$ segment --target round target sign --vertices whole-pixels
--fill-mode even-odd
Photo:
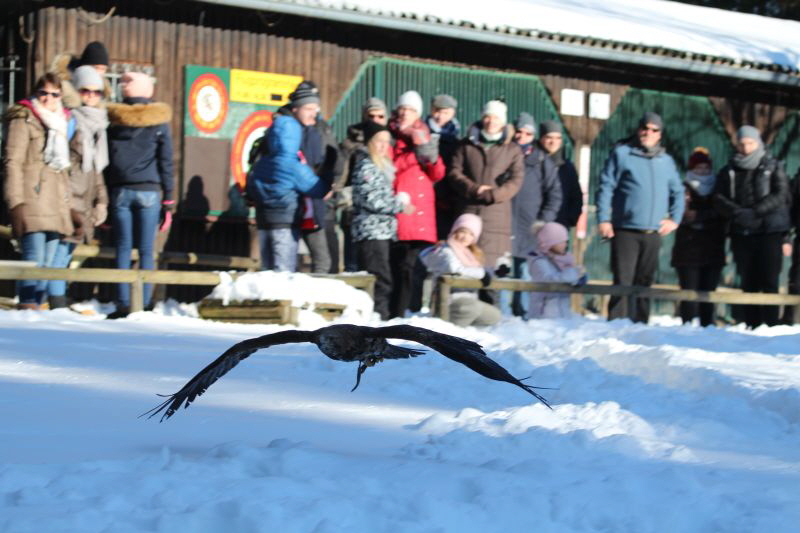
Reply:
[[[231,151],[231,164],[232,174],[234,181],[239,187],[244,188],[246,184],[246,176],[249,169],[248,160],[249,154],[254,142],[262,136],[267,128],[272,124],[273,114],[271,111],[261,110],[252,113],[243,121],[234,138]]]
[[[212,73],[206,73],[197,77],[191,86],[188,99],[189,114],[192,121],[198,130],[204,133],[214,133],[222,127],[228,112],[228,94],[225,84],[219,77]]]

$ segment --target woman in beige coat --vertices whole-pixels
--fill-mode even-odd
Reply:
[[[68,171],[70,164],[68,142],[72,127],[70,114],[61,105],[61,82],[57,75],[50,73],[41,77],[36,83],[33,97],[22,100],[8,110],[6,117],[8,131],[4,157],[5,174],[4,195],[9,212],[14,236],[20,241],[23,260],[35,261],[39,266],[52,267],[59,240],[76,232],[73,221],[80,223],[76,213],[71,213],[70,189]],[[46,295],[47,281],[25,280],[18,284],[19,309],[38,309]]]

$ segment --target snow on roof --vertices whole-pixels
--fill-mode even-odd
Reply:
[[[314,9],[314,16],[325,18],[336,11],[370,15],[381,18],[416,21],[424,24],[453,26],[555,41],[585,47],[598,47],[687,59],[731,66],[797,72],[800,68],[800,22],[772,18],[662,0],[497,0],[473,2],[452,0],[204,0],[270,10],[291,6]]]

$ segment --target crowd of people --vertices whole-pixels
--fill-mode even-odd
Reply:
[[[438,94],[430,100],[427,115],[421,95],[413,90],[402,93],[392,108],[375,96],[364,102],[361,120],[348,127],[346,138],[337,144],[330,125],[321,118],[319,88],[308,79],[298,85],[250,154],[251,166],[243,193],[254,207],[263,269],[296,271],[300,239],[309,248],[312,272],[367,271],[375,276],[375,309],[384,320],[420,309],[425,275],[455,274],[481,280],[484,289],[453,291],[448,303],[451,319],[459,325],[490,325],[500,320],[500,306],[523,318],[564,317],[571,314],[568,295],[534,293],[505,302],[486,288],[494,277],[504,276],[548,282],[585,283],[587,277],[570,252],[569,230],[576,225],[583,208],[583,196],[574,164],[565,157],[562,124],[551,119],[539,123],[527,112],[510,121],[506,104],[498,99],[486,102],[479,117],[464,129],[456,118],[458,102],[452,95]],[[109,56],[103,44],[94,42],[62,72],[45,74],[36,83],[31,96],[11,107],[5,117],[8,130],[4,151],[4,192],[14,235],[20,242],[23,259],[48,267],[66,267],[76,243],[91,239],[93,228],[110,218],[118,268],[130,268],[133,247],[139,250],[139,268],[153,268],[156,232],[168,230],[175,205],[169,105],[153,101],[153,80],[144,73],[130,72],[121,77],[122,103],[112,103],[104,76]],[[782,164],[766,150],[758,129],[745,125],[738,130],[735,155],[715,174],[710,151],[699,146],[689,157],[683,177],[660,141],[666,125],[658,114],[646,112],[630,137],[614,145],[600,176],[596,204],[599,236],[611,242],[611,266],[616,286],[651,286],[657,270],[662,237],[676,230],[672,261],[682,288],[709,291],[716,289],[726,260],[725,243],[729,236],[741,288],[748,292],[777,293],[782,260],[794,231],[789,290],[800,293],[800,179],[788,180]],[[65,282],[22,281],[17,289],[20,309],[66,306]],[[751,327],[794,320],[791,307],[780,318],[778,306],[746,305],[740,317]],[[608,317],[648,321],[649,300],[612,297]],[[680,315],[685,322],[715,323],[714,305],[681,302]],[[114,318],[127,315],[131,301],[128,284],[119,284]],[[145,306],[152,306],[150,288],[145,289]]]

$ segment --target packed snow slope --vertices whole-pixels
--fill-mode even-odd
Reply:
[[[234,342],[274,331],[279,327],[211,323],[184,316],[140,312],[124,320],[108,321],[60,310],[51,312],[0,311],[0,532],[115,532],[502,532],[797,532],[800,512],[800,328],[721,329],[680,326],[665,318],[650,326],[585,319],[525,322],[509,318],[490,330],[462,329],[432,318],[412,318],[406,322],[475,340],[517,377],[532,375],[530,383],[557,389],[543,391],[555,406],[552,412],[517,387],[487,379],[433,352],[411,360],[387,361],[367,370],[359,390],[351,394],[357,365],[331,361],[310,344],[277,345],[242,362],[188,408],[164,423],[136,417],[160,401],[155,393],[172,393]]]

